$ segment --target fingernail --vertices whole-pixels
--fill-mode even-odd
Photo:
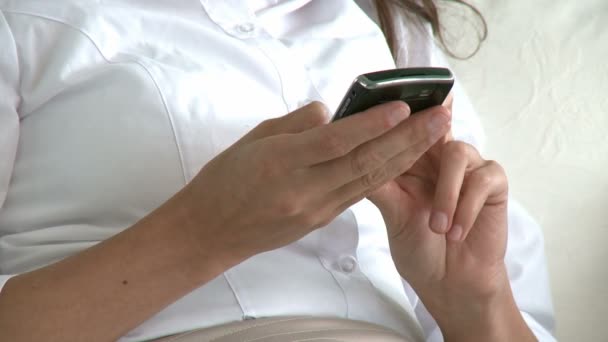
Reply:
[[[461,225],[454,225],[448,233],[447,236],[447,238],[453,241],[460,241],[462,237],[463,233],[463,229]]]
[[[430,228],[434,231],[442,234],[446,232],[447,230],[448,220],[447,215],[441,212],[434,212],[431,217],[429,224]]]
[[[391,112],[390,117],[389,119],[392,126],[396,126],[399,123],[404,120],[408,117],[410,113],[409,106],[405,108],[401,105],[398,110],[393,110],[395,111]]]
[[[449,119],[448,118],[445,114],[441,113],[433,113],[428,125],[428,129],[429,133],[433,134],[442,131],[444,127],[447,123]]]

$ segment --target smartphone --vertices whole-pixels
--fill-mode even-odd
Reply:
[[[361,75],[356,78],[341,102],[331,121],[335,121],[353,114],[364,111],[374,106],[387,102],[399,100],[406,102],[409,106],[412,114],[425,109],[442,104],[452,88],[454,82],[454,78],[450,70],[446,68],[401,68],[374,72]]]

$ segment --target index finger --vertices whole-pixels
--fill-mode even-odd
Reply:
[[[373,107],[356,115],[352,115],[337,121],[295,135],[286,148],[291,154],[291,161],[297,166],[310,166],[341,157],[347,154],[360,145],[377,137],[389,131],[410,115],[410,108],[405,102],[395,101]]]

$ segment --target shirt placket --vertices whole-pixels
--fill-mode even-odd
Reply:
[[[356,251],[358,244],[358,228],[356,220],[353,214],[348,209],[327,226],[311,233],[307,241],[301,243],[314,243],[320,263],[335,281],[345,300],[345,317],[349,317],[362,305],[349,306],[357,301],[372,302],[366,297],[369,283],[359,268]],[[254,43],[258,49],[264,53],[273,64],[281,81],[282,96],[288,111],[293,111],[314,100],[325,102],[315,87],[308,73],[305,63],[278,39],[272,36],[260,26],[256,28],[256,38]],[[357,312],[354,316],[360,316]]]
[[[209,16],[225,33],[250,45],[266,56],[276,71],[282,97],[288,112],[292,111],[314,100],[323,101],[322,97],[316,89],[309,75],[305,64],[296,56],[279,40],[269,34],[258,20],[256,16],[248,7],[246,1],[232,0],[220,1],[200,0]],[[303,243],[307,244],[314,241],[322,269],[331,274],[344,296],[346,311],[344,315],[348,316],[348,302],[353,300],[349,294],[361,292],[352,288],[350,277],[363,277],[358,267],[356,252],[358,240],[357,224],[353,215],[347,211],[330,225],[311,234]],[[227,280],[233,284],[233,289],[241,305],[245,318],[255,314],[255,308],[249,306],[245,293],[240,293],[239,284],[239,276],[228,271],[226,275]]]
[[[227,34],[248,44],[257,49],[265,56],[275,69],[277,78],[281,91],[281,96],[287,112],[293,111],[312,101],[323,101],[322,97],[316,89],[306,70],[305,64],[300,61],[298,57],[293,55],[283,43],[266,32],[256,16],[244,0],[230,0],[222,1],[200,0],[210,18]]]

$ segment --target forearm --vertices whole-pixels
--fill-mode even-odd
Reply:
[[[188,224],[187,214],[181,212],[178,202],[170,201],[162,207],[130,228],[115,236],[83,252],[52,265],[10,279],[0,293],[0,332],[5,340],[16,341],[114,341],[171,303],[220,274],[229,266],[219,263],[188,235],[180,233],[179,226]]]
[[[463,304],[460,311],[453,309],[450,315],[440,314],[436,318],[446,342],[459,342],[463,341],[470,342],[508,342],[513,341],[526,342],[538,341],[527,325],[521,314],[513,297],[509,284],[505,284],[505,289],[486,299],[472,300],[467,304]]]

